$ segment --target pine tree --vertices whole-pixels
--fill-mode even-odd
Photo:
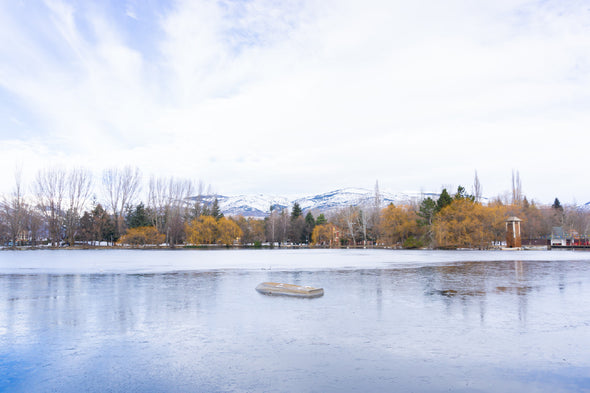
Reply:
[[[220,211],[218,199],[216,197],[211,208],[211,216],[217,220],[218,220],[223,217],[224,217],[223,213]]]
[[[305,217],[305,227],[303,235],[304,241],[307,243],[309,243],[311,236],[316,225],[316,222],[311,212],[308,212]]]
[[[457,192],[454,197],[454,200],[458,200],[467,199],[473,201],[475,201],[475,197],[466,193],[466,189],[462,186],[458,186],[457,191]]]
[[[127,225],[129,228],[133,228],[149,226],[151,225],[150,217],[142,201],[134,209],[130,209],[127,215],[126,220]]]
[[[553,209],[563,211],[563,207],[560,202],[558,198],[555,198],[554,202],[552,206]]]
[[[316,225],[324,225],[328,223],[328,221],[325,217],[323,213],[319,215],[316,220]]]
[[[430,196],[421,202],[419,209],[418,216],[422,218],[417,221],[420,226],[427,226],[431,225],[434,216],[437,210],[437,204]]]
[[[291,213],[291,219],[294,220],[301,216],[302,214],[302,210],[300,206],[297,202],[295,202]]]
[[[447,188],[444,188],[441,193],[436,203],[436,211],[437,213],[443,209],[445,207],[451,204],[453,200],[446,189]]]

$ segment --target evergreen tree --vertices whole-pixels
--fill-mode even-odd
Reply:
[[[328,221],[325,217],[323,213],[317,217],[315,225],[324,225],[328,223]]]
[[[105,241],[110,242],[115,242],[118,238],[116,232],[116,222],[113,217],[108,214],[100,204],[97,204],[93,210],[84,214],[81,219],[81,234],[82,240],[97,242]]]
[[[556,210],[563,211],[563,207],[560,202],[558,198],[555,198],[554,203],[553,202],[552,208]]]
[[[451,204],[453,200],[446,189],[447,188],[444,188],[441,193],[437,201],[436,206],[436,211],[437,213],[443,209],[445,207]]]
[[[151,226],[151,222],[149,213],[144,206],[143,202],[141,202],[133,209],[129,209],[126,216],[126,223],[129,228],[135,228],[140,227]]]
[[[458,186],[456,194],[454,196],[454,200],[458,200],[467,199],[473,201],[475,200],[475,197],[466,193],[466,189],[462,186]]]
[[[300,206],[297,202],[295,202],[291,213],[291,219],[294,220],[301,216],[302,214],[302,210]]]
[[[557,226],[563,226],[565,222],[565,216],[564,209],[560,202],[558,198],[555,198],[553,205],[552,203],[553,216],[553,220],[552,225]]]
[[[211,208],[211,213],[210,215],[217,220],[218,220],[223,217],[224,217],[223,213],[220,211],[218,199],[216,197]]]
[[[305,217],[305,219],[306,225],[307,225],[313,228],[316,224],[315,220],[312,213],[310,212],[308,212]]]
[[[437,204],[430,196],[421,202],[419,209],[418,216],[421,217],[418,221],[419,226],[427,226],[431,225],[434,216],[437,210]]]
[[[305,217],[305,227],[303,235],[304,240],[307,244],[311,240],[311,236],[313,232],[314,227],[315,229],[316,222],[311,212],[308,212]]]

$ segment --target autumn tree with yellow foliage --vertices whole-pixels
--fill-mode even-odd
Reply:
[[[316,246],[325,246],[332,247],[339,246],[338,231],[334,225],[330,223],[326,223],[315,226],[312,232],[312,244]]]
[[[200,216],[199,218],[195,219],[185,226],[186,239],[188,244],[214,244],[217,238],[217,221],[211,216]]]
[[[416,239],[420,237],[423,231],[418,224],[418,217],[415,210],[408,206],[396,206],[392,204],[383,209],[381,213],[379,231],[381,235],[380,242],[386,245],[402,247],[408,239],[412,238]]]
[[[217,240],[216,238],[218,244],[223,244],[228,246],[233,244],[239,240],[243,233],[239,226],[231,219],[221,217],[217,222]]]
[[[187,243],[196,245],[205,244],[221,244],[230,245],[237,241],[241,237],[243,233],[237,223],[230,219],[221,216],[218,220],[211,216],[201,216],[188,224],[187,223],[185,228]]]
[[[502,233],[503,229],[505,217],[500,208],[488,207],[467,198],[454,200],[450,205],[443,208],[435,217],[433,224],[436,246],[442,248],[475,248],[486,249],[490,247],[493,241],[498,241],[498,233]]]
[[[165,242],[165,235],[159,233],[155,227],[151,226],[143,227],[132,228],[128,229],[127,233],[119,239],[118,244],[126,244],[135,246],[156,245],[161,244]]]

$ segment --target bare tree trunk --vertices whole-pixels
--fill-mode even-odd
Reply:
[[[366,247],[367,241],[367,233],[368,219],[368,215],[362,210],[360,210],[359,215],[362,230],[363,236],[363,245],[365,245]]]
[[[348,229],[354,246],[356,245],[355,232],[354,223],[356,216],[356,212],[353,206],[349,206],[346,210],[346,216],[345,216]]]
[[[168,244],[172,247],[180,242],[184,232],[184,224],[189,218],[189,213],[190,207],[189,198],[193,192],[193,185],[191,181],[187,180],[176,180],[172,178],[169,181],[169,189],[168,194],[169,206],[167,210],[168,213],[166,218],[167,224]]]
[[[23,237],[26,226],[26,219],[28,210],[24,198],[22,186],[22,169],[17,167],[14,174],[15,182],[15,187],[10,198],[11,199],[3,198],[2,205],[2,214],[8,227],[9,234],[13,248],[17,246],[18,241]]]
[[[184,231],[184,224],[189,219],[191,206],[188,198],[193,194],[193,185],[191,181],[187,180],[177,180],[173,178],[168,179],[151,177],[149,184],[149,194],[148,192],[149,205],[152,212],[152,220],[157,230],[166,235],[166,241],[171,248],[180,241]]]
[[[522,201],[522,186],[519,174],[519,171],[516,171],[516,176],[514,171],[512,171],[512,204],[516,205],[520,205]]]
[[[270,214],[267,223],[267,235],[268,239],[271,243],[271,247],[274,247],[274,244],[276,240],[276,227],[277,215],[272,206],[271,205]]]
[[[115,219],[117,228],[117,236],[122,235],[124,228],[124,210],[136,197],[140,190],[141,174],[140,169],[127,166],[122,169],[114,168],[108,169],[103,172],[103,185],[108,201],[108,205]]]
[[[79,225],[81,214],[91,194],[92,184],[92,175],[90,171],[80,168],[74,168],[69,174],[67,178],[68,197],[69,207],[65,217],[66,235],[70,245],[74,245]]]
[[[381,207],[382,201],[378,181],[376,181],[375,185],[374,196],[374,200],[373,207],[371,213],[371,218],[370,223],[371,231],[373,235],[373,240],[377,240],[380,235],[379,231],[380,225],[381,211]]]
[[[35,191],[37,198],[39,207],[47,222],[50,241],[53,247],[57,247],[63,236],[62,232],[63,216],[63,200],[66,190],[66,175],[63,169],[54,168],[43,170],[38,172],[35,185]]]
[[[473,189],[473,195],[475,199],[475,202],[481,202],[482,194],[482,187],[478,177],[477,171],[475,171]]]
[[[153,224],[160,233],[165,233],[164,225],[165,213],[165,209],[167,204],[166,185],[164,178],[156,178],[152,176],[149,181],[148,202],[148,206],[150,207],[152,222]]]

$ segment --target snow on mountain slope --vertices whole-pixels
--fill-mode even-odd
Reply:
[[[374,191],[357,188],[346,188],[321,194],[291,200],[288,198],[261,194],[232,196],[212,195],[202,197],[203,202],[210,206],[217,197],[220,209],[226,216],[239,216],[261,218],[265,217],[269,214],[271,206],[279,211],[286,208],[290,210],[295,202],[299,203],[304,212],[311,210],[317,213],[328,212],[347,206],[356,206],[363,205],[374,206]],[[413,202],[418,202],[426,197],[439,198],[437,193],[404,192],[395,194],[387,192],[380,192],[381,208],[391,203],[398,204]],[[192,201],[198,198],[193,196]]]
[[[271,206],[275,209],[281,210],[285,208],[289,208],[292,204],[288,198],[277,196],[272,196],[259,194],[253,195],[239,195],[235,196],[213,195],[201,196],[201,201],[211,207],[216,197],[217,198],[220,210],[227,216],[238,216],[262,218],[268,215]],[[191,200],[196,201],[199,197],[192,197]]]

